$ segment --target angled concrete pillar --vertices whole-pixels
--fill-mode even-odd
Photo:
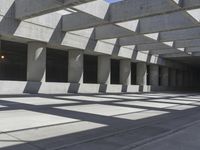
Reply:
[[[70,51],[69,52],[69,59],[68,74],[68,81],[71,83],[83,83],[83,52],[78,50],[72,50]]]
[[[137,77],[136,81],[137,79],[137,84],[140,85],[147,85],[147,67],[146,63],[140,62],[138,63],[137,64]]]
[[[99,56],[98,59],[98,83],[103,84],[110,84],[110,75],[111,71],[110,64],[110,57],[105,55],[105,56],[103,55],[101,56]]]
[[[171,83],[169,83],[171,87],[176,87],[176,70],[175,69],[171,69],[169,76],[170,74],[170,79],[169,82]]]
[[[28,44],[28,51],[27,73],[27,81],[44,82],[45,82],[46,64],[46,44],[38,42],[32,42]]]
[[[168,80],[169,82],[169,79],[168,72],[169,74],[168,69],[167,67],[162,67],[161,72],[161,86],[168,87],[169,85]]]
[[[130,60],[120,60],[120,83],[124,85],[131,85],[131,64]]]
[[[159,66],[157,65],[150,65],[150,85],[153,86],[159,86]]]

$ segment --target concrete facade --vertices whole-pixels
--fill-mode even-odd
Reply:
[[[8,89],[7,81],[1,80],[4,85],[0,90],[0,94],[5,94],[7,90],[11,93],[22,93],[31,91],[34,93],[59,93],[78,92],[82,93],[115,92],[148,92],[152,90],[170,90],[182,87],[186,88],[199,86],[195,82],[198,78],[198,66],[188,60],[198,57],[198,40],[200,31],[198,25],[199,10],[195,8],[200,6],[199,2],[195,1],[194,4],[186,1],[181,5],[175,1],[169,0],[161,2],[157,0],[153,0],[147,4],[143,2],[147,0],[141,0],[141,2],[130,1],[126,1],[110,4],[102,0],[89,0],[81,1],[77,0],[67,1],[59,1],[51,0],[42,2],[38,1],[24,0],[2,0],[0,8],[0,40],[22,43],[27,45],[27,77],[25,81],[13,81],[8,79],[10,84],[12,83],[16,90]],[[46,52],[48,48],[51,48],[68,52],[68,83],[50,83],[46,82]],[[84,77],[84,72],[87,68],[84,64],[84,55],[97,56],[97,83],[83,83]],[[116,85],[111,85],[111,70],[110,65],[111,59],[118,59],[120,62],[119,76],[120,84]],[[131,85],[131,63],[137,63],[137,85]],[[147,11],[147,7],[156,6]],[[147,65],[151,66],[148,73]],[[144,6],[144,10],[137,9]],[[161,68],[160,75],[158,66]],[[159,86],[159,79],[161,84]],[[182,61],[177,60],[182,59]]]

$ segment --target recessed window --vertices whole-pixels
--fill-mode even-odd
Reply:
[[[111,84],[120,84],[120,61],[119,60],[111,59]]]
[[[67,82],[68,80],[68,52],[60,50],[52,49],[47,49],[46,66],[46,81],[49,82]]]
[[[131,63],[131,83],[132,85],[136,85],[137,83],[136,84],[137,71],[137,67],[136,63]]]
[[[96,56],[88,55],[84,55],[84,83],[97,83],[97,79],[98,65],[98,57]]]
[[[158,85],[161,86],[162,86],[162,70],[160,69],[163,69],[159,66],[158,72],[159,76]]]
[[[147,85],[150,85],[150,65],[147,65]]]
[[[26,81],[27,71],[27,45],[25,44],[13,42],[7,41],[1,41],[0,56],[1,56],[0,59],[0,80],[9,80],[22,81]]]

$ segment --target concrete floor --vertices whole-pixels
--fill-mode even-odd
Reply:
[[[80,95],[32,95],[0,96],[0,149],[5,150],[93,150],[166,150],[200,150],[200,93],[145,93],[143,94],[126,94]]]

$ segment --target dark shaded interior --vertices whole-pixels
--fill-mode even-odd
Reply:
[[[150,65],[147,65],[147,85],[150,85]]]
[[[0,52],[1,57],[5,57],[0,59],[0,80],[7,80],[26,81],[27,77],[27,45],[25,44],[13,42],[5,41],[1,41]]]
[[[159,65],[158,72],[158,78],[159,76],[158,81],[158,85],[161,86],[162,82],[161,84],[162,81],[161,68]]]
[[[171,83],[172,78],[171,75],[172,69],[170,67],[168,70],[168,86],[172,86]]]
[[[111,59],[111,84],[120,84],[120,61],[119,60]]]
[[[84,55],[84,75],[83,73],[84,77],[84,83],[97,83],[98,66],[98,57],[96,56],[88,55]]]
[[[46,82],[67,82],[68,80],[68,52],[60,50],[52,49],[47,49],[46,67]]]
[[[137,83],[136,84],[137,71],[137,67],[136,63],[131,63],[131,83],[132,85],[136,85]]]

